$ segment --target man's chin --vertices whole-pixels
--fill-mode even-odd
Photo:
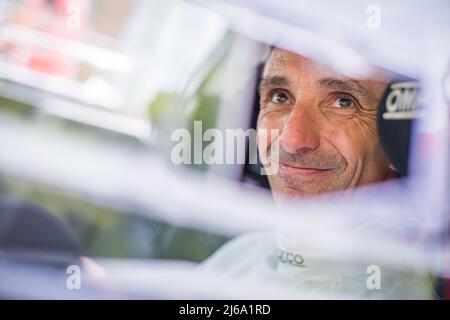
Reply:
[[[329,191],[323,188],[311,189],[307,188],[303,189],[290,187],[285,187],[273,192],[273,195],[277,203],[282,203],[296,200],[297,199],[308,199],[318,197],[325,197],[335,192],[333,190]]]
[[[273,192],[274,196],[277,201],[282,201],[282,202],[295,199],[299,199],[310,198],[318,195],[321,193],[314,191],[316,190],[303,190],[295,188],[287,187],[285,187],[280,190],[276,191]]]

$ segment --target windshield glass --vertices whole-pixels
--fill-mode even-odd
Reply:
[[[35,266],[37,259],[51,265],[58,260],[57,276],[36,267],[30,281],[48,274],[49,290],[44,293],[25,285],[13,293],[20,297],[71,297],[72,291],[51,281],[66,277],[69,266],[78,266],[90,276],[82,279],[96,288],[96,282],[117,284],[120,296],[209,298],[246,298],[232,289],[234,284],[249,283],[250,298],[444,298],[443,283],[448,280],[448,266],[443,263],[448,256],[448,171],[447,166],[450,48],[446,40],[450,27],[444,13],[449,11],[447,2],[437,0],[434,8],[413,1],[404,20],[396,18],[404,9],[398,0],[374,5],[366,1],[349,1],[346,7],[330,1],[286,1],[281,4],[269,1],[97,0],[3,1],[0,7],[0,255],[25,258],[19,267]],[[17,268],[15,260],[0,266],[0,295],[9,297],[13,278],[5,276]],[[210,277],[212,283],[183,281],[188,277]],[[163,286],[167,278],[180,279],[176,287]],[[420,24],[411,23],[427,9],[428,14]],[[112,294],[103,288],[92,297]]]

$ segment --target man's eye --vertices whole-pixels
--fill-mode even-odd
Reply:
[[[278,91],[276,91],[272,93],[270,99],[271,97],[271,102],[275,104],[285,104],[289,102],[289,97],[285,93]]]
[[[352,99],[345,97],[340,97],[336,99],[333,105],[333,107],[345,109],[343,108],[350,108],[355,106],[355,105]]]

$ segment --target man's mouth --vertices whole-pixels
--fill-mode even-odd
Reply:
[[[320,167],[304,166],[300,166],[293,164],[289,164],[280,162],[279,164],[279,168],[281,172],[282,173],[294,175],[312,176],[316,175],[320,175],[328,173],[333,170],[335,169],[333,168],[324,168]]]

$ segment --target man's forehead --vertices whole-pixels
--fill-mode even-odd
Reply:
[[[303,73],[313,71],[320,71],[316,70],[319,65],[301,55],[282,49],[274,48],[271,53],[268,59],[264,70],[264,74],[285,73]]]
[[[263,76],[275,76],[284,77],[289,79],[298,81],[303,79],[304,82],[307,78],[318,78],[329,77],[345,79],[351,79],[337,72],[331,67],[296,53],[286,50],[278,48],[274,48],[271,53],[264,67]],[[374,68],[374,72],[371,75],[364,79],[358,79],[361,81],[376,82],[387,83],[393,78],[392,74],[384,70]]]

